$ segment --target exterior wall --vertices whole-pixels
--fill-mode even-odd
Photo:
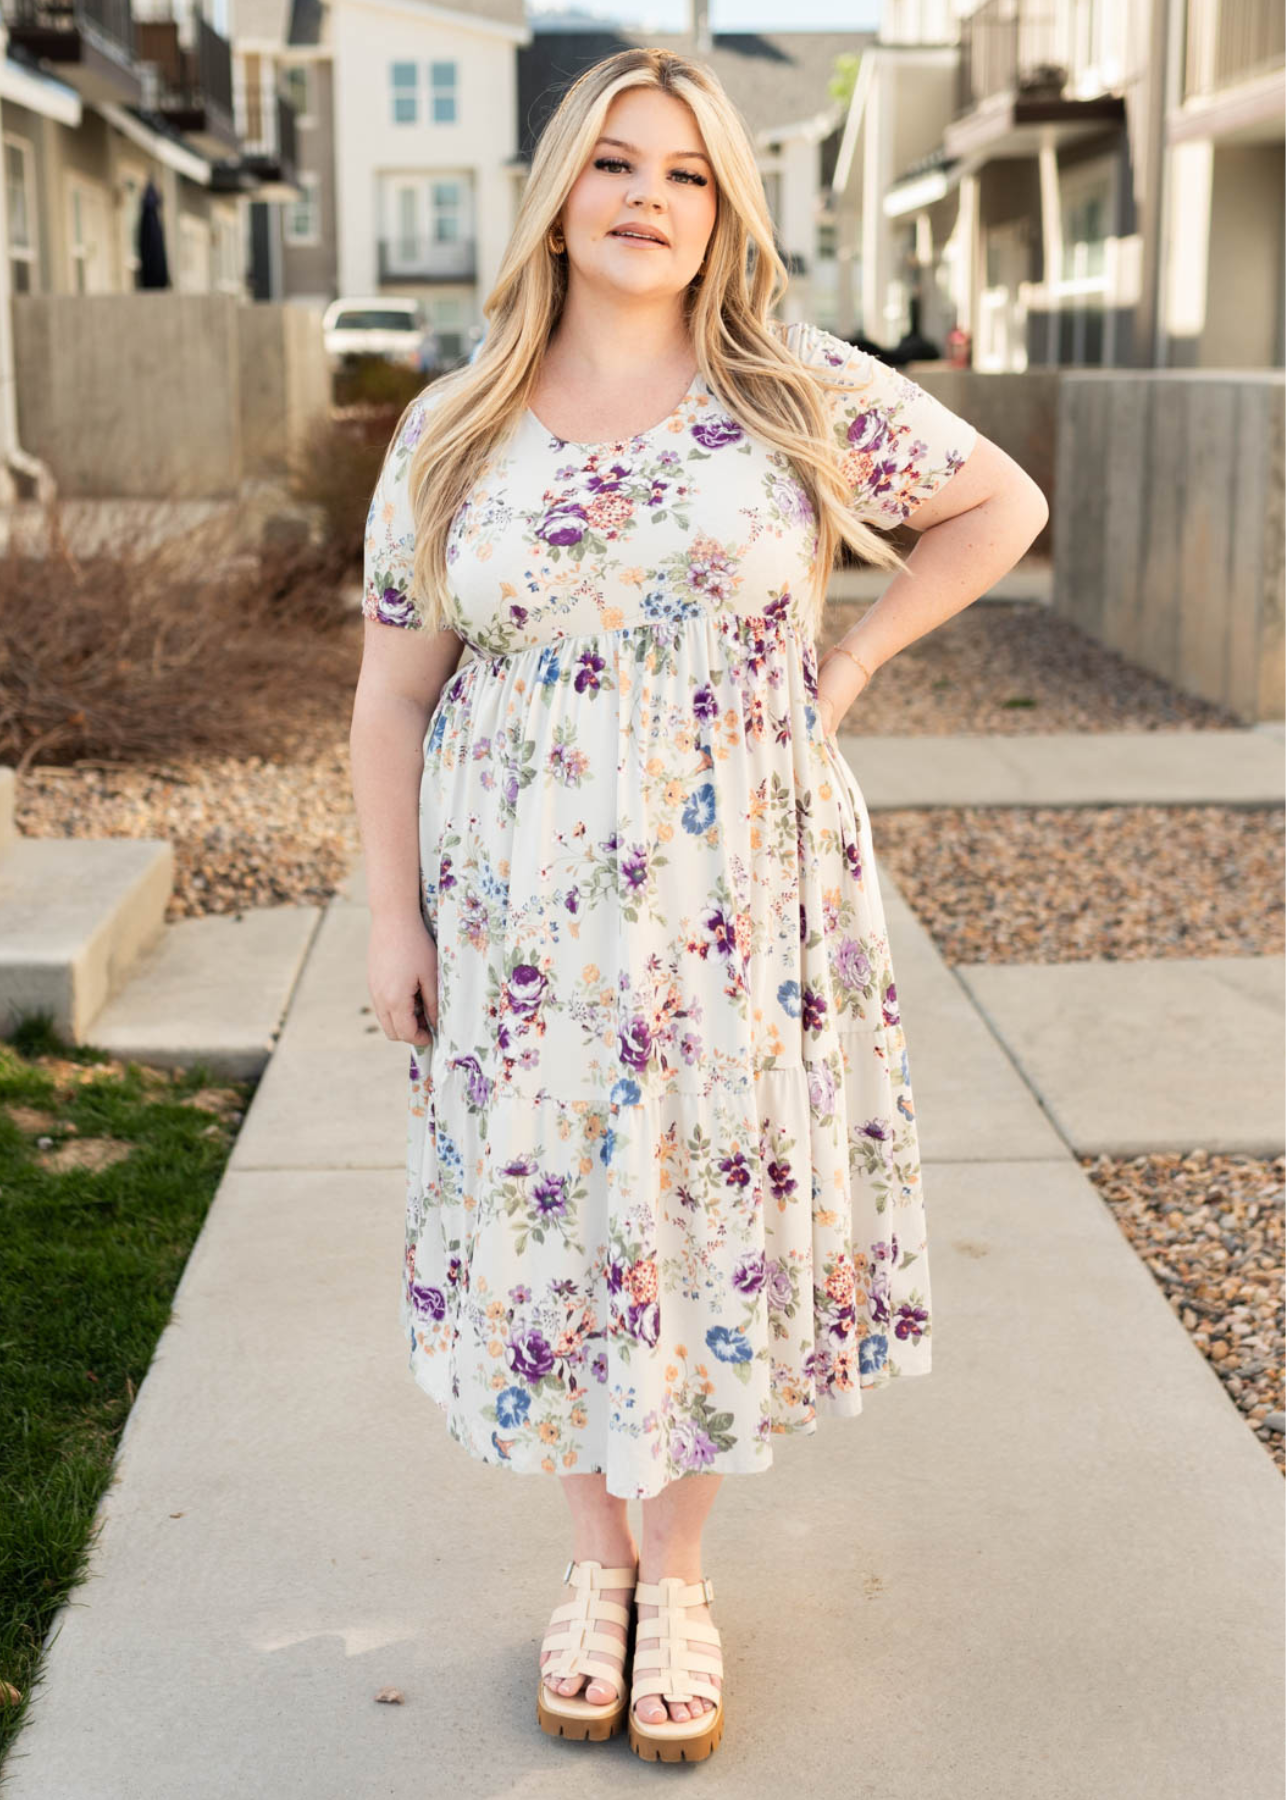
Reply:
[[[310,71],[312,112],[309,121],[297,122],[297,170],[317,176],[318,210],[316,240],[309,245],[292,241],[284,225],[285,206],[278,208],[282,218],[281,266],[283,295],[325,302],[338,294],[338,247],[336,193],[337,172],[333,72],[329,54],[304,58],[287,47],[279,58],[282,66],[306,59]]]
[[[1169,354],[1171,366],[1209,368],[1281,366],[1283,359],[1281,327],[1284,191],[1282,145],[1232,145],[1201,141],[1176,147],[1183,188],[1176,271],[1190,285],[1172,309]],[[1235,269],[1236,281],[1226,278]]]
[[[65,497],[215,498],[236,495],[247,475],[278,471],[328,405],[329,389],[316,313],[293,305],[247,304],[230,295],[148,292],[114,295],[16,296],[12,302],[19,439],[25,448],[49,464]]]
[[[1277,372],[1218,374],[1090,372],[1062,373],[1052,514],[1055,529],[1054,608],[1095,638],[1182,689],[1226,706],[1247,723],[1283,717],[1286,506],[1286,377]]]
[[[467,284],[468,314],[462,327],[481,322],[480,300],[492,286],[511,225],[510,182],[506,161],[516,153],[516,74],[513,38],[347,0],[331,12],[333,61],[340,293],[353,295],[378,292],[378,242],[383,226],[380,210],[383,177],[399,174],[455,173],[468,177],[472,188],[470,230],[476,244],[476,280]],[[415,126],[392,123],[389,64],[401,60],[454,60],[458,67],[456,123],[426,123],[422,112]],[[436,284],[406,280],[391,284],[400,291],[420,292],[432,307]]]

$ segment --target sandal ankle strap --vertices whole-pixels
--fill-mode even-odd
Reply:
[[[564,1583],[576,1586],[587,1586],[593,1589],[635,1587],[638,1566],[605,1568],[595,1560],[587,1560],[579,1563],[573,1558],[568,1562],[563,1579]],[[573,1579],[573,1572],[579,1569],[584,1571],[584,1579]]]
[[[679,1577],[664,1577],[657,1583],[636,1582],[634,1595],[635,1601],[668,1608],[712,1604],[714,1599],[714,1585],[712,1579],[705,1577],[694,1583],[685,1583]]]

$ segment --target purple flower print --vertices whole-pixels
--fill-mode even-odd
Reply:
[[[470,1104],[476,1107],[485,1107],[489,1102],[493,1083],[483,1072],[475,1056],[465,1056],[453,1059],[449,1066],[465,1070],[467,1078],[466,1089]]]
[[[600,1350],[594,1357],[589,1365],[590,1371],[596,1380],[601,1384],[605,1383],[607,1379],[607,1354],[605,1350]]]
[[[640,1071],[646,1069],[651,1052],[652,1040],[648,1025],[640,1016],[630,1021],[627,1027],[619,1034],[620,1060]]]
[[[586,649],[578,659],[578,670],[573,682],[574,690],[579,694],[587,690],[598,691],[600,684],[598,678],[605,665],[605,659],[592,649]]]
[[[567,1177],[548,1174],[543,1174],[532,1190],[532,1197],[539,1212],[546,1217],[566,1211],[567,1202],[566,1197]]]
[[[897,1308],[897,1321],[894,1328],[895,1336],[904,1341],[908,1339],[918,1344],[923,1334],[924,1326],[928,1323],[929,1315],[926,1308],[904,1302]]]
[[[508,1364],[515,1374],[530,1382],[539,1380],[552,1369],[554,1361],[553,1353],[540,1329],[533,1328],[514,1334],[506,1348],[506,1356]]]
[[[718,702],[710,685],[706,683],[693,694],[692,703],[694,716],[701,721],[709,721],[717,717],[719,712]]]
[[[793,1291],[789,1272],[785,1264],[773,1258],[766,1264],[765,1279],[765,1291],[769,1306],[778,1309],[783,1309],[791,1303]]]
[[[715,946],[724,957],[730,956],[735,948],[735,930],[723,909],[715,906],[704,916],[703,925],[714,941]]]
[[[784,1160],[772,1160],[766,1165],[772,1199],[779,1202],[788,1199],[795,1191],[797,1184],[791,1173],[790,1164]]]
[[[889,1131],[885,1122],[879,1119],[873,1119],[867,1121],[861,1128],[862,1135],[877,1141],[885,1141],[889,1136]]]
[[[805,1031],[820,1032],[827,1009],[826,1003],[821,996],[809,987],[804,988],[802,1000],[802,1023]]]
[[[734,1268],[732,1280],[734,1288],[740,1293],[751,1294],[758,1292],[763,1285],[765,1277],[765,1259],[762,1252],[754,1252],[740,1259]]]
[[[536,535],[553,547],[559,546],[564,547],[579,543],[585,535],[586,514],[584,507],[572,502],[567,502],[548,513],[537,528]]]
[[[845,839],[843,846],[843,856],[848,871],[853,878],[860,881],[862,873],[862,866],[860,858],[860,849],[858,843]]]
[[[508,1177],[523,1177],[533,1172],[536,1166],[535,1160],[528,1156],[519,1155],[501,1167],[501,1174]]]
[[[620,858],[619,867],[627,889],[632,894],[637,894],[646,884],[648,868],[648,860],[646,848],[641,845],[635,845]]]
[[[876,450],[884,443],[888,434],[888,419],[878,411],[869,409],[857,413],[847,429],[847,441],[857,450],[867,452]]]
[[[672,1428],[669,1440],[670,1455],[675,1466],[688,1471],[697,1471],[707,1468],[715,1459],[716,1447],[706,1432],[691,1418],[678,1421]]]
[[[574,886],[567,891],[564,900],[566,911],[574,915],[579,912],[579,888]]]
[[[713,450],[739,442],[744,435],[742,427],[734,420],[726,416],[720,416],[695,425],[691,428],[691,435],[704,449]]]
[[[439,1288],[418,1283],[411,1284],[410,1296],[414,1310],[417,1314],[440,1321],[445,1315],[446,1309],[445,1297]]]
[[[864,988],[870,979],[871,967],[869,959],[854,939],[846,938],[841,945],[835,959],[837,973],[842,984],[848,988],[855,989]]]
[[[835,1084],[831,1072],[824,1064],[815,1062],[807,1065],[807,1078],[811,1109],[820,1117],[829,1116],[833,1109],[835,1098]]]
[[[659,1304],[654,1300],[630,1305],[627,1311],[627,1326],[632,1335],[637,1341],[653,1348],[659,1340]]]
[[[532,964],[517,964],[510,975],[507,990],[511,1010],[523,1016],[530,1016],[537,1010],[544,996],[547,985],[546,976]]]
[[[425,410],[424,406],[419,406],[412,413],[403,431],[400,443],[403,449],[413,449],[418,442],[422,434],[425,417]]]
[[[750,1184],[751,1173],[743,1152],[738,1149],[729,1155],[720,1159],[718,1165],[725,1178],[725,1184],[730,1188],[744,1189]]]
[[[883,1015],[885,1023],[890,1026],[898,1024],[900,1020],[900,1014],[898,1008],[896,986],[894,982],[890,982],[885,990],[883,1000]]]
[[[384,587],[377,600],[376,615],[379,620],[396,626],[408,626],[413,622],[416,616],[415,608],[407,595],[395,585],[389,585]]]

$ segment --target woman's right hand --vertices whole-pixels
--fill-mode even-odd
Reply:
[[[373,919],[368,950],[368,986],[373,1008],[387,1039],[427,1049],[438,1028],[438,948],[421,918],[392,921]]]

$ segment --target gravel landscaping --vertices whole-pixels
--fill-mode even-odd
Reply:
[[[1285,1475],[1283,1384],[1286,1371],[1283,1290],[1286,1158],[1267,1160],[1238,1155],[1210,1155],[1199,1149],[1186,1154],[1154,1154],[1126,1160],[1085,1156],[1079,1160],[1242,1415]]]
[[[1063,732],[1229,729],[1245,723],[1223,708],[1185,694],[1121,658],[1039,603],[986,601],[968,607],[882,665],[844,717],[840,730],[856,734],[1045,734]],[[868,608],[864,602],[830,602],[818,643],[819,656],[858,622]]]
[[[1282,954],[1285,948],[1286,812],[1282,807],[1130,806],[1126,807],[946,808],[879,811],[871,820],[877,865],[887,870],[948,963],[1063,963],[1071,961]]]

